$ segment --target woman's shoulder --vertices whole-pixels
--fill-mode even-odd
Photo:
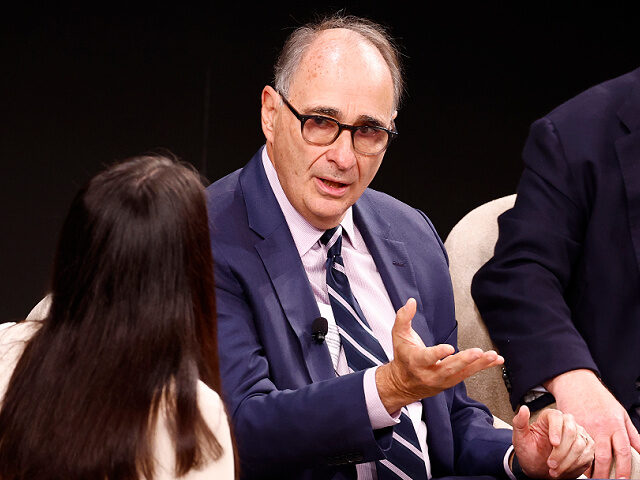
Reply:
[[[41,322],[37,321],[24,321],[16,324],[4,324],[0,325],[0,398],[3,398],[9,381],[16,365],[28,341],[41,326]]]
[[[197,388],[198,405],[203,417],[216,436],[220,427],[228,426],[228,420],[224,404],[218,393],[209,387],[202,381],[198,379]]]
[[[219,458],[209,461],[199,469],[192,469],[180,480],[207,480],[214,478],[229,480],[234,479],[234,455],[229,424],[223,402],[218,394],[201,381],[197,382],[197,400],[199,409],[203,418],[218,442],[222,448],[222,453]],[[173,474],[175,454],[166,422],[166,412],[163,412],[159,419],[160,423],[156,432],[156,457],[158,461],[156,476],[156,480],[167,480],[176,478]]]
[[[19,323],[7,323],[0,325],[0,360],[7,354],[17,350],[21,353],[26,343],[41,326],[41,321],[34,321],[26,320]]]
[[[201,414],[222,448],[222,453],[220,457],[209,464],[205,470],[210,474],[215,473],[217,478],[221,478],[230,479],[234,478],[234,453],[229,422],[224,404],[218,393],[213,390],[201,381],[198,381],[197,387],[198,403]]]

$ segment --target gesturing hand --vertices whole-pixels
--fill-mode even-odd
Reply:
[[[594,455],[594,442],[583,427],[577,424],[571,414],[564,414],[558,410],[550,409],[544,410],[533,424],[529,425],[530,410],[523,405],[513,419],[513,438],[514,452],[523,471],[529,477],[575,478],[580,475],[591,465]]]
[[[625,409],[602,384],[593,372],[589,370],[575,370],[561,374],[546,384],[547,389],[554,395],[558,408],[564,412],[571,413],[575,418],[587,431],[595,441],[595,462],[592,474],[593,478],[608,478],[613,456],[616,463],[616,478],[629,478],[631,471],[631,456],[630,445],[640,451],[640,438]]]
[[[453,346],[446,344],[441,344],[431,347],[426,347],[421,339],[411,327],[411,321],[416,311],[416,301],[411,297],[404,306],[398,310],[392,332],[394,358],[391,362],[378,368],[376,372],[376,383],[381,401],[389,413],[395,412],[402,407],[423,398],[436,395],[442,391],[453,386],[481,370],[504,363],[504,359],[494,351],[483,352],[480,348],[473,348],[454,354],[455,350]]]

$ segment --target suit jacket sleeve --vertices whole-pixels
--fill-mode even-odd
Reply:
[[[472,286],[472,294],[494,341],[505,359],[511,386],[511,401],[514,406],[520,403],[525,393],[533,387],[566,371],[580,368],[597,369],[584,340],[574,325],[566,298],[579,296],[581,285],[572,282],[572,272],[582,251],[582,244],[589,213],[589,205],[585,193],[588,182],[588,172],[574,168],[566,158],[559,133],[550,119],[544,118],[533,124],[523,154],[525,169],[521,178],[515,207],[499,217],[500,233],[494,256],[475,276]]]

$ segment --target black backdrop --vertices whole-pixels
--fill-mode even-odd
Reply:
[[[212,181],[242,166],[263,142],[259,126],[259,104],[261,88],[271,80],[271,65],[290,29],[312,18],[313,14],[334,11],[344,4],[313,8],[309,2],[265,4],[257,10],[244,3],[220,5],[214,2],[206,6],[138,6],[46,7],[3,10],[0,22],[0,117],[0,196],[0,322],[23,317],[47,289],[56,238],[70,200],[78,187],[107,163],[157,147],[165,147],[199,167]],[[404,2],[347,3],[347,11],[387,24],[402,46],[406,59],[407,95],[396,122],[401,137],[392,145],[372,186],[426,211],[443,238],[465,213],[485,201],[514,192],[522,166],[520,154],[530,123],[579,91],[639,66],[637,18],[620,6],[585,11],[580,3],[544,2],[504,2],[451,2],[447,8],[432,2],[409,8]]]

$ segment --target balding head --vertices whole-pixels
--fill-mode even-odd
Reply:
[[[404,88],[399,52],[392,39],[383,27],[366,19],[350,16],[335,15],[317,22],[310,23],[296,29],[287,39],[274,68],[275,78],[275,86],[277,90],[288,96],[292,80],[300,64],[308,49],[320,34],[328,30],[339,29],[347,29],[374,46],[384,60],[390,73],[393,83],[394,109],[398,108]]]
[[[395,98],[392,75],[380,51],[366,39],[352,30],[340,28],[324,30],[318,33],[305,51],[290,79],[287,97],[294,101],[307,92],[313,92],[315,101],[325,105],[334,105],[332,97],[346,93],[354,97],[367,97],[378,102],[382,95],[390,109],[384,116],[384,126],[395,109]]]

